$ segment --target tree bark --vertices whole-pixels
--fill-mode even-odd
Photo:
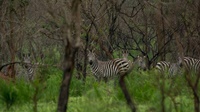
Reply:
[[[155,17],[157,18],[154,18],[158,20],[154,22],[157,22],[156,28],[157,32],[157,38],[158,48],[158,52],[160,56],[160,60],[163,60],[161,61],[165,60],[165,53],[166,55],[165,51],[165,47],[164,49],[165,45],[164,47],[165,43],[165,39],[164,28],[164,22],[163,15],[162,4],[160,3],[157,4],[158,9],[156,13],[155,12],[156,16]]]
[[[10,25],[10,29],[11,29],[9,33],[10,34],[8,39],[7,42],[10,52],[11,60],[11,62],[14,62],[15,60],[15,55],[16,47],[14,41],[15,41],[14,38],[15,40],[14,35],[14,27],[15,27],[13,14],[15,13],[13,13],[14,11],[13,12],[14,9],[12,5],[13,4],[11,0],[10,2],[10,8],[9,13]],[[11,78],[15,79],[15,67],[13,63],[10,67],[11,71],[11,73],[9,74]]]
[[[124,75],[120,76],[120,78],[119,83],[124,95],[126,99],[127,103],[131,109],[132,112],[136,112],[136,108],[132,100],[131,101],[131,97],[129,93],[125,84],[125,83],[124,79],[126,75]]]
[[[72,75],[74,68],[75,55],[78,50],[78,49],[80,45],[80,38],[81,28],[80,30],[81,22],[80,9],[80,5],[81,1],[79,0],[72,0],[71,3],[71,5],[68,10],[72,11],[70,13],[71,15],[69,20],[68,21],[66,17],[65,20],[67,24],[68,22],[68,27],[66,23],[66,27],[63,28],[63,36],[66,37],[65,53],[64,60],[64,64],[63,62],[64,68],[64,70],[62,83],[60,89],[60,94],[58,99],[58,103],[57,112],[66,112],[67,110],[68,101],[69,97],[69,93],[70,83],[72,76]],[[70,4],[65,4],[68,5]],[[65,16],[67,16],[66,14]]]
[[[61,86],[58,104],[58,112],[65,112],[67,109],[67,105],[69,97],[69,91],[70,83],[74,67],[74,60],[75,54],[77,50],[78,49],[73,49],[69,43],[65,48],[65,59],[64,63],[66,63],[66,66],[64,70],[63,78]]]

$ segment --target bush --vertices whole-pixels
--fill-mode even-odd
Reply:
[[[54,111],[56,110],[58,97],[60,89],[60,85],[62,80],[63,71],[53,68],[51,68],[46,70],[42,70],[40,73],[45,76],[45,80],[36,80],[32,83],[28,83],[23,81],[18,81],[14,84],[12,83],[8,84],[2,81],[0,83],[0,107],[1,105],[0,111],[5,111],[6,107],[10,108],[9,111],[21,112],[22,111],[33,111],[33,97],[35,93],[35,86],[39,87],[37,106],[37,109],[39,112]],[[111,80],[107,83],[103,82],[96,82],[94,77],[92,75],[88,75],[84,84],[81,80],[75,78],[74,74],[71,80],[69,101],[68,104],[68,112],[100,112],[129,112],[130,110],[126,103],[126,101],[119,85],[114,86],[114,80]],[[139,112],[157,111],[161,111],[161,95],[160,88],[161,81],[159,81],[157,75],[153,71],[141,72],[135,70],[124,79],[130,94]],[[165,100],[166,111],[175,111],[175,106],[172,100],[175,100],[177,110],[185,112],[193,110],[192,99],[192,95],[188,88],[186,83],[184,77],[178,76],[177,78],[167,79],[165,81],[165,85],[164,87],[166,99]]]
[[[1,82],[0,85],[1,90],[0,91],[0,99],[3,104],[5,104],[7,109],[8,109],[17,101],[18,97],[17,90],[12,82],[6,82],[2,80],[0,82]]]

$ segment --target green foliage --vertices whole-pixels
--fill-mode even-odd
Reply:
[[[30,102],[33,94],[33,92],[32,92],[34,89],[32,86],[23,80],[18,80],[17,82],[16,80],[15,87],[17,89],[18,99],[18,103],[25,103]]]
[[[5,82],[1,80],[1,82],[0,86],[1,84],[0,89],[1,87],[0,94],[0,98],[1,102],[5,103],[6,104],[6,108],[9,109],[17,100],[18,99],[17,90],[13,85],[14,84],[10,82],[10,83]]]
[[[166,111],[175,111],[175,106],[173,100],[177,103],[176,107],[178,111],[187,112],[193,110],[193,104],[192,95],[188,88],[184,77],[180,76],[174,77],[172,78],[160,79],[160,76],[153,71],[149,71],[145,72],[135,70],[128,75],[125,79],[126,84],[130,94],[139,112],[145,112],[152,111],[157,112],[161,111],[161,97],[160,84],[164,83],[164,92],[166,97],[165,100]],[[1,81],[0,86],[0,112],[7,110],[6,104],[10,105],[9,106],[9,111],[19,112],[24,111],[33,111],[33,97],[36,91],[35,91],[38,86],[37,103],[37,110],[40,112],[55,111],[57,107],[57,103],[63,71],[53,68],[45,68],[41,69],[37,72],[42,76],[40,77],[45,79],[36,80],[32,83],[28,83],[24,81],[18,81],[14,84],[8,84],[5,82]],[[126,103],[126,101],[119,85],[114,86],[114,80],[111,80],[107,83],[103,82],[96,82],[92,75],[88,75],[85,83],[81,80],[75,78],[76,71],[74,73],[71,81],[70,90],[70,94],[68,106],[68,112],[125,112],[130,112],[130,110]]]
[[[85,90],[84,82],[81,80],[79,80],[74,77],[73,77],[70,84],[70,95],[74,97],[82,96],[82,95]]]
[[[24,81],[20,80],[16,81],[15,83],[11,82],[6,82],[8,81],[1,80],[0,87],[0,103],[1,101],[3,105],[0,105],[0,106],[4,106],[4,104],[6,105],[6,109],[8,109],[14,104],[18,103],[22,103],[22,104],[30,101],[31,100],[32,92],[31,93],[32,89],[31,86]]]
[[[62,79],[62,73],[63,75],[62,71],[61,71],[57,69],[49,69],[45,71],[49,71],[47,72],[46,72],[48,77],[46,81],[44,83],[45,88],[43,89],[42,93],[43,93],[41,97],[42,97],[42,100],[47,101],[52,101],[56,102],[58,98],[60,86]]]
[[[45,55],[47,55],[47,57],[44,57],[46,58],[42,61],[45,63],[52,64],[60,62],[61,58],[61,56],[64,54],[61,54],[61,50],[59,53],[59,50],[62,49],[56,46],[51,46],[53,45],[49,46],[49,47],[45,49]]]

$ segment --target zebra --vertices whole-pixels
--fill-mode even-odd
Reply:
[[[100,81],[102,77],[103,78],[105,79],[108,78],[117,77],[118,75],[123,74],[129,70],[130,68],[131,70],[132,64],[130,62],[125,59],[121,58],[116,59],[107,61],[101,61],[96,58],[95,54],[89,51],[88,56],[88,60],[92,71],[96,79],[96,80]]]
[[[168,75],[167,76],[171,77],[176,75],[179,74],[180,74],[181,68],[180,67],[180,63],[179,62],[175,63],[173,63],[165,61],[161,61],[157,62],[157,63],[155,67],[157,71],[158,69],[159,73],[163,73]]]
[[[27,75],[28,80],[31,81],[34,79],[34,75],[35,73],[34,68],[35,68],[33,63],[32,65],[32,62],[30,54],[29,53],[27,54],[23,54],[23,67],[25,68]]]
[[[190,57],[183,57],[183,60],[180,56],[179,58],[179,62],[181,66],[184,70],[186,70],[191,73],[194,74],[198,74],[200,71],[200,60],[198,59],[197,59]]]
[[[134,65],[138,66],[135,68],[142,70],[146,71],[145,70],[147,69],[146,60],[146,56],[139,56],[139,54],[134,62]]]
[[[119,76],[124,74],[127,73],[131,72],[134,66],[133,66],[136,62],[137,61],[133,62],[127,59],[127,57],[119,58],[107,61],[101,61],[97,59],[94,53],[89,51],[88,55],[88,59],[92,72],[94,75],[96,79],[96,80],[100,81],[102,77],[103,78],[106,80],[108,78],[119,77]],[[137,62],[138,64],[138,61]]]
[[[122,54],[123,59],[127,61],[129,61],[129,63],[132,63],[132,65],[137,66],[134,68],[145,70],[147,69],[146,60],[146,56],[140,56],[138,55],[136,59],[137,60],[135,60],[132,62],[129,60],[128,59],[128,51],[123,51]]]

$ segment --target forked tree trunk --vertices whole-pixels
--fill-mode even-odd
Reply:
[[[70,20],[64,20],[70,25],[63,28],[63,35],[66,39],[65,51],[64,62],[64,70],[62,83],[60,89],[60,94],[58,99],[58,103],[57,112],[66,112],[67,110],[68,101],[69,97],[69,92],[70,82],[71,80],[74,67],[74,61],[76,52],[77,52],[80,45],[80,32],[81,34],[80,27],[81,22],[80,11],[80,5],[81,1],[79,0],[72,0],[71,3],[71,5],[68,10],[72,11],[70,13],[71,15]]]

